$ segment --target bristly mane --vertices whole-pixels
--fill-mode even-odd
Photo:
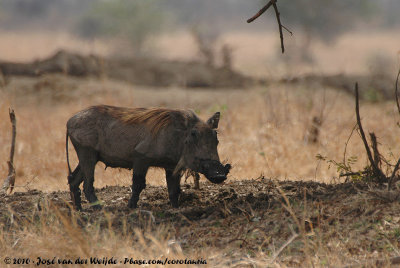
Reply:
[[[191,117],[197,117],[192,111],[172,109],[162,108],[132,108],[118,107],[103,105],[98,106],[94,106],[93,108],[102,113],[110,115],[116,119],[126,124],[143,124],[148,127],[153,135],[157,135],[160,131],[162,129],[172,124],[173,120],[179,120],[185,121]]]

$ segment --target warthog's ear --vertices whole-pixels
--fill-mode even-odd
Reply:
[[[217,112],[207,120],[207,124],[213,129],[217,129],[218,127],[220,116],[220,112]]]

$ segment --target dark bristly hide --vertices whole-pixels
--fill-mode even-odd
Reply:
[[[94,192],[94,168],[98,161],[103,162],[106,166],[133,169],[132,188],[132,196],[128,205],[132,208],[136,208],[140,193],[146,186],[146,174],[149,167],[159,167],[165,169],[169,195],[172,206],[177,207],[180,191],[180,179],[183,172],[187,169],[204,174],[212,183],[220,183],[226,180],[231,166],[221,164],[217,149],[218,142],[216,130],[218,126],[220,115],[218,111],[205,122],[199,119],[193,111],[159,108],[126,108],[101,105],[87,108],[71,117],[67,124],[67,158],[69,170],[68,182],[70,186],[71,197],[77,209],[81,209],[81,195],[79,185],[84,181],[84,193],[89,202],[100,208],[98,200]],[[68,136],[76,151],[79,161],[78,165],[72,173],[69,166],[68,153]]]

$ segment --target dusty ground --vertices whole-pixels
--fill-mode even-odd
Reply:
[[[392,256],[397,256],[400,244],[399,212],[400,206],[399,201],[391,202],[387,200],[387,196],[380,195],[379,186],[373,186],[373,190],[359,183],[328,184],[313,182],[274,181],[261,177],[253,180],[239,181],[230,181],[223,185],[201,184],[201,190],[193,190],[189,184],[184,184],[179,209],[174,209],[169,206],[166,187],[148,186],[142,194],[138,209],[132,210],[126,208],[130,193],[129,187],[112,186],[96,190],[103,203],[103,210],[95,211],[85,202],[81,213],[71,211],[69,192],[59,192],[45,193],[35,190],[0,198],[0,220],[4,231],[17,232],[28,222],[32,225],[37,225],[44,221],[50,224],[59,212],[69,220],[74,219],[84,232],[89,232],[91,225],[97,226],[100,232],[111,229],[116,233],[124,233],[137,229],[153,231],[163,228],[177,244],[176,246],[186,254],[206,248],[217,248],[225,257],[224,261],[218,260],[220,266],[227,266],[245,264],[251,265],[250,259],[257,256],[259,264],[263,261],[286,266],[306,266],[312,263],[318,266],[346,264],[376,264],[383,265]],[[280,247],[290,240],[289,244],[280,251]],[[209,264],[218,264],[211,257]]]

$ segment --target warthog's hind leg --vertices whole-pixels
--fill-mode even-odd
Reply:
[[[71,175],[68,176],[68,182],[70,187],[70,191],[71,197],[74,207],[77,211],[82,209],[81,204],[81,191],[79,187],[82,182],[84,178],[83,173],[79,165],[78,165]]]
[[[95,195],[94,186],[94,174],[95,166],[98,160],[97,157],[97,152],[92,149],[88,148],[80,148],[76,150],[79,160],[79,164],[81,168],[84,175],[84,183],[83,188],[85,196],[88,201],[94,209],[101,209],[101,205],[99,204],[97,196]]]

